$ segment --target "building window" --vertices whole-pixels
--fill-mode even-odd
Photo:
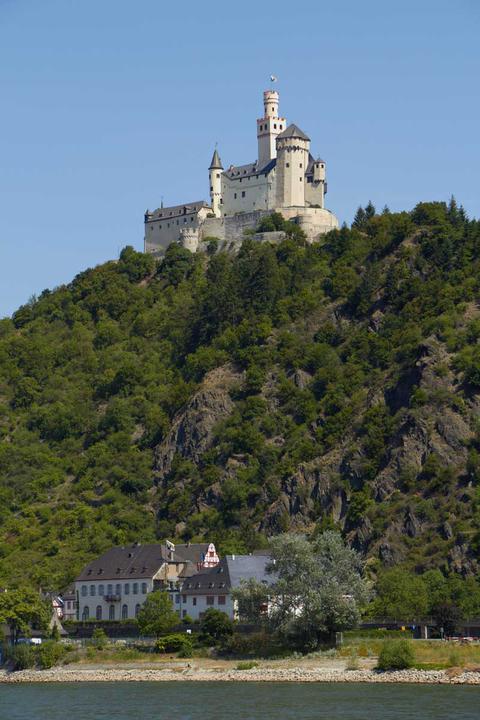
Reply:
[[[82,613],[82,620],[86,621],[87,620],[89,619],[89,607],[87,606],[85,606]]]
[[[194,597],[193,596],[192,601],[193,606],[196,606],[197,604],[197,599],[198,598]]]
[[[244,191],[242,191],[242,198],[244,198],[246,194],[246,192]]]
[[[81,593],[82,597],[86,597],[88,593],[88,590],[86,585],[82,585],[81,589]]]
[[[143,582],[142,585],[142,594],[147,594],[147,583]]]
[[[301,178],[300,176],[299,181],[302,182],[303,180],[302,176]]]
[[[105,594],[104,591],[104,586],[102,583],[100,586],[99,584],[98,592],[99,596],[103,596]]]
[[[115,591],[116,595],[121,595],[121,584],[116,584],[116,588]]]
[[[274,129],[278,128],[277,127],[276,123],[274,123]]]
[[[113,593],[113,586],[112,584],[108,584],[107,589],[107,593],[108,595],[112,595]]]
[[[102,607],[101,605],[97,605],[96,610],[96,620],[102,620]]]
[[[121,616],[122,614],[122,620],[124,620],[128,618],[128,606],[125,604],[123,604],[122,607],[122,611]]]
[[[303,164],[301,162],[299,165],[300,168],[303,168]]]
[[[124,585],[124,594],[126,595],[130,594],[130,585],[131,584],[127,583],[125,584]]]
[[[182,612],[182,617],[185,618],[187,614],[187,612],[188,611],[184,610]]]
[[[192,215],[190,218],[191,223],[192,221],[193,223],[193,219],[194,219]]]
[[[226,596],[224,595],[219,595],[218,598],[218,605],[225,605],[226,603]]]
[[[180,604],[180,595],[177,594],[175,597],[175,602],[176,604]]]
[[[207,606],[213,606],[214,604],[214,596],[207,596],[206,601]]]
[[[286,166],[287,168],[291,166],[289,164],[287,161]]]
[[[113,604],[109,606],[109,620],[111,621],[115,620],[115,607]]]
[[[137,595],[138,593],[138,583],[133,583],[133,594]]]
[[[137,603],[135,606],[135,617],[138,617],[138,615],[140,611],[140,604]]]
[[[220,177],[220,173],[217,173],[216,176],[218,180]]]
[[[234,199],[237,199],[237,193],[234,193]]]
[[[187,602],[187,598],[186,594],[183,594],[182,597],[182,602],[185,603]]]

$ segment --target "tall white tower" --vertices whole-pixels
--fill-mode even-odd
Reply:
[[[295,124],[291,124],[288,128],[279,135],[277,141],[276,186],[276,202],[278,207],[305,207],[305,176],[309,158],[310,138],[299,128]]]
[[[217,149],[214,150],[214,151],[209,169],[210,195],[213,213],[217,217],[221,217],[221,176],[223,171],[223,167]]]
[[[264,92],[264,117],[257,120],[258,158],[258,169],[260,170],[268,164],[272,159],[276,158],[276,138],[286,127],[286,119],[278,116],[279,96],[278,92],[273,90],[268,90]]]

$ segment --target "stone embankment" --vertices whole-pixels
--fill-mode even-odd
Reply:
[[[350,671],[339,669],[294,667],[290,668],[255,668],[248,670],[196,668],[192,666],[165,669],[135,668],[122,669],[116,668],[63,667],[40,671],[28,670],[9,673],[4,671],[0,673],[0,682],[18,683],[25,682],[95,682],[110,681],[133,682],[182,681],[203,682],[207,681],[224,682],[349,682],[431,684],[471,684],[480,685],[480,671],[456,669],[446,670],[409,670],[385,672],[379,672],[372,670],[354,670]]]

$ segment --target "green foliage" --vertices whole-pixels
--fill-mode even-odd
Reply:
[[[37,658],[40,669],[48,669],[57,665],[62,661],[66,654],[66,648],[60,643],[53,640],[48,640],[43,642],[37,649]]]
[[[411,642],[407,640],[388,640],[383,643],[378,659],[377,668],[382,671],[399,670],[407,669],[412,667],[414,663],[414,654]]]
[[[95,628],[92,635],[92,644],[99,650],[103,650],[107,647],[108,643],[108,638],[103,628]]]
[[[378,617],[397,619],[406,622],[426,617],[429,609],[429,598],[426,584],[422,578],[411,573],[402,568],[396,567],[382,572],[378,578],[376,587],[377,597],[374,603],[374,613]]]
[[[8,648],[6,651],[6,660],[10,663],[13,670],[17,671],[32,668],[36,665],[36,650],[33,646],[23,643]]]
[[[253,580],[236,589],[233,595],[248,620],[265,624],[280,637],[286,646],[297,648],[303,651],[315,649],[335,632],[355,626],[359,619],[359,607],[368,597],[368,586],[361,576],[361,562],[355,551],[345,545],[339,534],[333,531],[325,531],[310,543],[301,536],[287,534],[271,540],[272,562],[267,570],[273,575],[268,588]],[[267,601],[269,605],[266,613]]]
[[[237,664],[235,669],[239,671],[244,671],[252,669],[258,667],[258,662],[254,661],[242,661]]]
[[[156,591],[149,594],[137,617],[137,622],[141,635],[158,637],[167,632],[179,624],[179,618],[173,607],[170,597],[167,592]]]
[[[215,608],[208,608],[202,616],[200,624],[200,638],[204,644],[217,644],[222,645],[233,633],[233,623],[227,614]]]
[[[448,203],[421,203],[411,212],[378,214],[369,202],[353,227],[329,232],[321,243],[307,244],[298,226],[275,214],[263,220],[265,230],[283,230],[287,238],[275,246],[246,238],[237,256],[223,251],[218,243],[195,255],[174,243],[160,261],[126,247],[118,260],[81,273],[70,284],[39,294],[0,325],[0,585],[9,587],[27,581],[45,590],[63,588],[91,558],[114,544],[151,541],[178,532],[181,540],[213,538],[222,549],[246,553],[265,542],[264,534],[289,530],[293,514],[308,526],[327,527],[334,521],[327,496],[300,478],[317,472],[322,488],[334,483],[350,537],[360,538],[376,569],[378,549],[408,503],[422,512],[422,538],[419,543],[401,531],[395,534],[395,552],[417,571],[439,566],[446,576],[451,543],[458,543],[466,560],[480,547],[479,445],[473,410],[480,381],[478,297],[480,292],[480,225],[452,200]],[[227,365],[238,373],[238,383],[228,391],[235,408],[229,418],[215,426],[212,444],[202,456],[175,465],[168,477],[160,477],[156,463],[156,446],[169,435],[173,422],[212,370]],[[431,438],[451,411],[462,416],[466,452],[452,450],[452,461],[442,462]],[[406,434],[417,436],[421,429],[432,452],[418,463],[405,464],[397,453]],[[452,540],[437,532],[451,512],[454,517]],[[386,468],[399,492],[382,494]],[[448,600],[465,611],[469,594]],[[431,347],[439,345],[438,361]]]
[[[193,644],[190,636],[184,633],[177,633],[173,634],[163,635],[162,637],[158,638],[155,644],[155,651],[162,653],[180,653],[182,657],[191,657],[193,650]]]
[[[14,643],[20,634],[29,635],[32,628],[42,631],[46,630],[50,619],[50,615],[48,603],[41,598],[39,593],[30,588],[21,588],[14,590],[10,590],[0,593],[0,624],[5,624],[9,627],[11,636]]]

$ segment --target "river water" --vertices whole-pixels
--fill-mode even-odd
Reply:
[[[183,682],[163,682],[32,684],[0,685],[0,720],[244,720],[407,720],[478,720],[480,716],[480,687],[468,686],[441,686],[349,684],[225,683],[193,683]]]

